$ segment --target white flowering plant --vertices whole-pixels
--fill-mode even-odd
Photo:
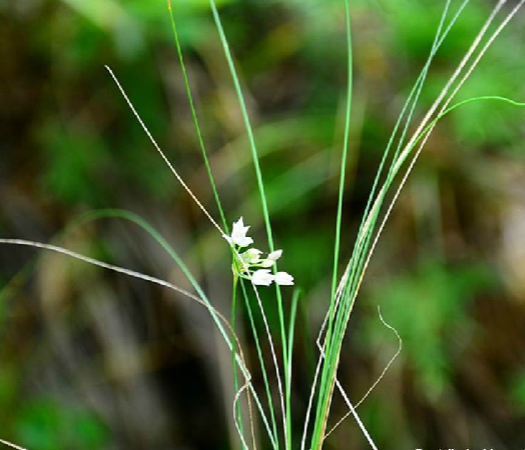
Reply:
[[[449,10],[451,1],[447,0],[427,61],[407,99],[386,149],[375,179],[350,258],[341,272],[340,247],[347,153],[349,144],[352,94],[352,58],[350,0],[341,0],[345,7],[348,78],[343,148],[341,154],[338,200],[335,223],[332,276],[325,317],[316,341],[318,357],[304,419],[299,430],[292,429],[292,357],[295,321],[300,292],[292,274],[277,269],[277,263],[283,255],[283,250],[275,249],[268,205],[256,142],[239,78],[215,1],[210,0],[211,11],[232,77],[247,133],[262,209],[262,216],[268,239],[268,253],[252,246],[255,240],[247,234],[250,228],[241,217],[234,223],[230,232],[204,144],[171,4],[170,12],[175,40],[191,111],[199,142],[220,217],[217,221],[187,185],[156,142],[115,75],[108,69],[123,97],[163,160],[218,233],[226,240],[231,250],[233,282],[231,316],[229,320],[213,305],[207,294],[172,247],[144,221],[132,214],[119,214],[121,218],[131,220],[150,233],[169,254],[191,282],[194,292],[182,289],[167,281],[97,260],[57,246],[19,239],[0,239],[1,244],[24,245],[54,251],[111,270],[171,289],[203,305],[209,312],[226,344],[231,351],[235,392],[232,419],[237,431],[243,450],[256,449],[260,439],[274,450],[321,450],[328,435],[349,415],[353,416],[371,448],[378,448],[337,377],[342,344],[354,305],[372,254],[391,211],[423,147],[439,120],[459,106],[475,101],[497,101],[520,106],[525,105],[500,97],[480,97],[450,105],[453,100],[493,41],[525,2],[521,0],[507,12],[502,9],[504,1],[500,1],[445,86],[412,134],[409,128],[431,64],[441,45],[467,5],[469,0],[465,0],[450,18]],[[236,332],[237,283],[243,287],[242,294],[250,321],[250,330],[256,345],[259,367],[264,385],[264,392],[259,392],[252,380],[252,371],[243,355],[241,341]],[[271,285],[275,287],[280,336],[274,336],[268,323],[265,304],[261,300],[258,289]],[[276,386],[272,382],[258,337],[261,333],[252,317],[250,295],[255,296],[271,357]],[[328,429],[332,400],[336,391],[341,393],[349,412]],[[506,15],[494,32],[490,26],[501,11]],[[257,417],[262,421],[261,436],[255,433]],[[240,398],[245,398],[249,406],[248,413],[241,408]],[[281,291],[281,286],[293,286],[287,298]],[[246,281],[251,291],[241,282]]]
[[[278,271],[273,275],[269,269],[276,265],[277,260],[282,256],[283,250],[275,250],[271,252],[264,258],[261,250],[253,248],[244,251],[243,248],[247,247],[253,243],[253,239],[245,235],[251,226],[245,226],[242,216],[238,221],[233,224],[231,236],[224,235],[224,238],[232,245],[233,255],[232,270],[236,280],[239,277],[249,280],[256,285],[269,286],[274,282],[279,285],[286,286],[290,286],[294,284],[294,279],[288,272]]]

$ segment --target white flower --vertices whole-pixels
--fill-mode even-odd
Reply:
[[[282,255],[283,251],[281,250],[277,250],[272,252],[268,255],[268,259],[275,261],[277,261]]]
[[[277,272],[275,276],[274,277],[275,282],[280,285],[293,285],[294,283],[294,279],[291,275],[286,272]]]
[[[281,250],[277,250],[270,253],[267,258],[261,261],[261,265],[264,267],[268,268],[274,265],[277,260],[282,256],[283,251]]]
[[[245,262],[250,265],[259,263],[261,259],[260,256],[263,252],[255,248],[251,248],[245,252],[240,255],[244,262]]]
[[[260,285],[269,286],[274,280],[274,275],[271,274],[269,270],[265,269],[260,269],[256,271],[255,271],[252,276],[252,282],[256,285]]]
[[[245,235],[250,227],[251,226],[244,226],[243,218],[241,217],[238,221],[233,224],[233,228],[232,233],[230,237],[224,236],[228,241],[232,244],[238,245],[240,247],[246,247],[253,243],[253,239]]]
[[[280,285],[294,285],[294,278],[286,272],[277,272],[275,275],[269,270],[283,254],[283,250],[275,250],[268,254],[266,258],[261,257],[263,252],[256,248],[249,248],[241,253],[240,248],[250,246],[254,240],[246,235],[251,226],[245,226],[242,216],[238,221],[233,223],[231,236],[222,235],[234,248],[233,255],[232,270],[236,277],[251,280],[254,285],[270,286],[274,282]]]

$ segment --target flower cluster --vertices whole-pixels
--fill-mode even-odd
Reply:
[[[253,241],[252,237],[245,236],[251,226],[245,226],[242,217],[237,221],[233,225],[231,236],[223,236],[235,248],[234,261],[232,267],[235,274],[240,277],[251,280],[254,284],[268,286],[274,282],[280,285],[294,285],[294,278],[286,272],[278,272],[274,274],[269,270],[282,255],[283,251],[279,250],[273,251],[263,258],[263,252],[255,248],[251,248],[241,253],[240,250],[251,245]]]

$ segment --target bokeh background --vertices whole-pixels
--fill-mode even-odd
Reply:
[[[340,379],[351,399],[358,400],[381,372],[399,345],[394,335],[379,322],[376,305],[404,339],[404,350],[381,383],[358,410],[379,448],[519,448],[525,441],[525,112],[489,103],[460,108],[438,126],[415,169],[380,242],[351,321],[341,363]],[[193,128],[164,0],[0,0],[0,235],[50,242],[189,287],[187,280],[157,244],[134,224],[113,218],[74,222],[85,212],[109,207],[134,211],[155,226],[182,255],[220,311],[229,312],[231,289],[228,247],[188,197],[155,152],[105,70],[105,63],[112,67],[159,143],[198,197],[217,215]],[[0,436],[33,450],[90,449],[239,449],[231,421],[231,358],[204,309],[176,294],[57,255],[4,246],[0,250]],[[294,359],[294,422],[299,433],[317,355],[313,346],[329,297],[339,163],[344,124],[345,68],[344,4],[341,0],[225,0],[217,1],[241,76],[258,144],[277,246],[285,249],[282,267],[292,273],[304,293],[300,303]],[[429,52],[445,1],[409,0],[352,1],[355,72],[353,115],[343,228],[343,261],[349,257],[357,228],[384,147],[407,94]],[[206,0],[174,0],[173,4],[213,170],[230,222],[243,215],[262,249],[265,235],[248,143],[232,83]],[[525,14],[524,10],[503,33],[459,96],[500,95],[525,100]],[[493,1],[473,0],[437,55],[417,113],[420,118],[458,62],[486,18]],[[327,440],[326,449],[365,449],[366,442],[351,418]],[[246,353],[256,362],[252,337],[241,332]],[[273,327],[277,325],[272,294],[264,297]],[[337,396],[332,407],[333,421],[347,411]]]

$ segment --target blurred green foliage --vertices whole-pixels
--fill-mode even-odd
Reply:
[[[475,325],[469,318],[469,305],[476,294],[495,285],[496,281],[487,268],[471,266],[448,268],[438,261],[429,260],[421,262],[416,271],[405,275],[398,274],[390,280],[381,280],[372,287],[373,293],[370,300],[373,305],[381,305],[382,313],[395,325],[403,341],[403,350],[402,358],[407,360],[409,367],[414,370],[421,394],[428,397],[430,401],[437,400],[451,384],[452,371],[455,364],[455,358],[460,357],[462,351],[469,343]],[[375,341],[384,340],[385,327],[374,318],[367,324],[370,329],[366,336],[375,337]]]
[[[84,450],[105,448],[108,442],[109,436],[106,426],[93,414],[86,412],[74,412],[52,400],[32,401],[23,406],[19,416],[15,421],[14,439],[21,445],[28,448],[37,448],[45,450],[75,449]]]
[[[2,77],[8,89],[5,148],[6,187],[3,191],[2,230],[21,237],[50,236],[85,210],[110,206],[141,211],[177,244],[216,294],[228,298],[228,287],[220,289],[216,280],[228,271],[224,249],[207,234],[207,226],[156,153],[105,71],[105,63],[113,68],[152,133],[206,206],[213,206],[181,81],[165,0],[43,0],[26,2],[0,2],[6,40]],[[480,103],[458,109],[438,127],[421,159],[423,175],[396,209],[391,230],[380,242],[372,275],[365,283],[363,305],[374,314],[359,316],[360,344],[350,344],[349,358],[364,353],[366,361],[356,365],[348,385],[368,386],[378,371],[374,365],[376,348],[393,349],[395,342],[374,315],[378,303],[386,320],[400,332],[404,345],[400,369],[382,383],[400,384],[435,414],[450,406],[452,419],[465,411],[446,402],[453,398],[466,409],[482,404],[492,384],[502,383],[516,407],[505,416],[507,426],[525,418],[525,381],[515,362],[502,358],[493,364],[504,373],[518,373],[511,381],[492,374],[490,353],[480,337],[491,322],[473,314],[487,303],[505,311],[517,299],[516,311],[523,306],[521,278],[511,282],[502,239],[508,224],[505,215],[522,207],[516,192],[523,181],[523,114],[505,106]],[[305,290],[305,313],[300,318],[297,358],[297,416],[302,416],[310,374],[310,349],[328,298],[345,85],[344,14],[341,0],[217,0],[252,114],[278,247],[286,249],[283,261]],[[378,163],[404,99],[428,55],[444,3],[430,0],[357,0],[352,2],[355,63],[354,109],[343,237],[343,257],[349,257],[356,231]],[[229,220],[244,216],[262,240],[261,212],[247,142],[207,0],[172,0],[206,141]],[[38,363],[40,334],[20,334],[26,353],[17,354],[16,330],[5,325],[9,337],[0,353],[0,410],[10,439],[31,449],[97,449],[116,444],[121,429],[105,424],[96,413],[67,404],[22,381],[32,376],[23,359]],[[164,395],[170,424],[159,441],[143,439],[154,448],[176,441],[216,439],[213,444],[197,443],[195,448],[229,448],[202,424],[208,412],[217,417],[223,412],[203,386],[187,404],[171,392],[174,374],[189,373],[180,383],[193,383],[204,370],[187,355],[200,352],[192,337],[182,355],[161,347],[135,349],[146,361],[137,378],[155,373],[153,383]],[[520,54],[525,38],[524,18],[517,18],[498,40],[460,94],[460,99],[481,95],[499,95],[525,99],[525,66]],[[377,438],[396,448],[426,438],[433,444],[460,446],[443,440],[453,431],[432,428],[437,416],[414,416],[394,429],[390,426],[409,405],[378,390],[363,406],[363,418]],[[165,310],[156,304],[161,295],[134,286],[119,297],[148,300],[118,307],[126,325],[138,330],[140,344],[160,341],[184,347],[183,333],[195,333],[192,319],[180,325],[181,310]],[[437,56],[417,110],[418,118],[436,97],[488,15],[492,1],[472,1]],[[86,231],[87,248],[101,248],[107,259],[167,277],[163,257],[124,226],[100,225]],[[487,367],[483,388],[463,397],[460,387],[463,355],[477,354],[480,366]],[[0,321],[21,321],[30,330],[42,321],[43,312],[21,293],[22,312],[0,301]],[[500,430],[487,415],[476,419],[494,442],[516,443],[523,436]],[[97,350],[86,352],[89,365],[98,356],[100,341],[71,324],[71,341],[88,341]],[[121,281],[102,276],[85,283],[99,293],[108,285],[117,293],[123,288]],[[64,303],[73,309],[79,293],[63,281]],[[278,321],[270,295],[264,299],[273,326]],[[14,264],[8,254],[3,264],[12,274]],[[42,281],[36,280],[33,295],[38,298]],[[125,424],[135,410],[121,413]],[[224,423],[214,426],[222,437]],[[520,262],[509,265],[519,272]],[[151,322],[155,332],[145,332]],[[99,369],[104,379],[112,376]]]

